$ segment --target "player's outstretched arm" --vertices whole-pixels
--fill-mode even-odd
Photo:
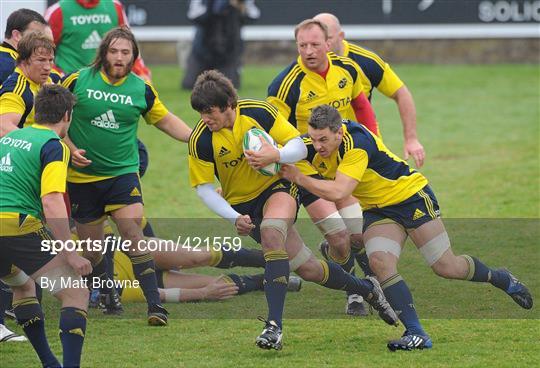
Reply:
[[[215,190],[214,185],[210,183],[199,185],[195,188],[199,197],[205,204],[208,208],[221,217],[226,219],[235,225],[237,232],[241,235],[248,235],[255,226],[252,223],[248,215],[242,215],[233,209],[229,203],[220,195]]]
[[[296,166],[287,164],[282,166],[280,172],[280,176],[298,185],[303,187],[310,192],[322,198],[332,202],[337,202],[349,197],[358,184],[357,181],[337,171],[335,180],[320,180],[302,174]]]
[[[425,157],[425,151],[417,136],[416,121],[416,110],[413,97],[407,87],[404,85],[396,91],[392,98],[398,106],[399,111],[403,128],[404,142],[404,159],[407,160],[410,156],[414,158],[416,167],[420,168],[423,165]]]
[[[158,128],[173,138],[180,141],[187,143],[189,139],[192,129],[181,119],[175,115],[170,112],[155,124]]]

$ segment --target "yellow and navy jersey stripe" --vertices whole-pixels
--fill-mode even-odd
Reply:
[[[70,151],[66,144],[60,140],[52,139],[42,147],[40,155],[42,168],[41,181],[41,197],[53,192],[66,193],[67,170],[70,160]]]
[[[336,108],[344,118],[355,119],[355,111],[351,104],[363,91],[363,86],[360,77],[361,72],[357,64],[351,59],[328,53],[329,69],[324,77],[306,67],[300,57],[279,74],[271,83],[267,92],[267,101],[277,107],[281,114],[303,134],[307,133],[307,122],[311,114],[312,109],[319,105],[324,104],[330,105]]]
[[[352,59],[345,57],[339,56],[333,53],[328,53],[329,61],[333,64],[331,65],[337,66],[347,71],[351,76],[354,83],[358,78],[358,67]]]
[[[61,83],[62,86],[68,89],[72,92],[74,92],[75,86],[80,73],[78,72],[79,71],[67,74],[62,78]]]
[[[17,67],[14,72],[5,80],[0,89],[0,101],[3,97],[2,106],[0,110],[1,113],[15,112],[21,115],[18,125],[19,128],[33,124],[34,120],[33,116],[34,94],[38,92],[39,86],[30,81]]]
[[[386,62],[378,55],[374,52],[366,48],[344,41],[344,54],[355,62],[360,68],[362,72],[362,82],[364,86],[364,91],[369,100],[371,100],[373,88],[377,88],[382,93],[390,98],[397,90],[403,86],[403,83]]]
[[[52,71],[51,69],[50,77],[53,83],[56,84],[60,84],[63,78],[61,73],[54,69]]]
[[[13,72],[16,66],[16,61],[18,54],[16,50],[12,46],[5,42],[0,46],[0,84],[8,78]]]
[[[301,68],[297,61],[292,63],[275,78],[269,86],[267,93],[268,97],[274,97],[279,101],[284,102],[286,106],[284,109],[280,108],[280,111],[291,124],[296,127],[297,126],[296,113],[296,106],[300,97],[300,86],[302,81],[306,74]]]
[[[409,198],[429,183],[424,176],[410,167],[406,162],[398,157],[389,150],[382,141],[362,125],[352,121],[344,121],[343,128],[343,138],[338,150],[328,158],[322,158],[314,150],[310,139],[306,137],[305,142],[308,148],[308,159],[312,164],[325,179],[335,179],[337,172],[347,175],[359,183],[352,193],[360,202],[363,208],[384,207],[397,204]]]

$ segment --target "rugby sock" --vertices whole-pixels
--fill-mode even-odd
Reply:
[[[35,283],[35,285],[36,297],[39,302],[40,303],[41,303],[43,294],[41,286],[37,283]]]
[[[252,249],[242,248],[236,251],[231,249],[227,250],[220,249],[219,251],[212,250],[212,255],[211,266],[226,269],[234,267],[265,267],[265,259],[262,251],[257,249]]]
[[[469,273],[466,279],[470,281],[477,282],[489,282],[493,285],[505,291],[507,290],[510,284],[510,279],[507,273],[502,270],[495,270],[488,267],[478,259],[467,255],[462,255],[468,261],[469,265]]]
[[[44,367],[61,367],[59,362],[50,349],[46,336],[45,331],[44,316],[40,305],[35,297],[31,297],[18,300],[13,303],[14,309],[18,324],[21,325],[27,337],[31,343]]]
[[[129,256],[133,266],[133,270],[137,280],[138,280],[145,296],[148,305],[160,305],[160,298],[158,288],[154,262],[151,253],[147,253],[141,255]]]
[[[268,321],[274,321],[281,329],[282,323],[282,318],[286,293],[287,289],[289,273],[289,265],[288,256],[285,250],[268,251],[264,255],[266,262],[264,277],[264,289],[266,296],[269,311],[268,316]]]
[[[104,257],[106,264],[106,274],[108,279],[113,280],[114,278],[114,255],[118,240],[116,239],[115,235],[111,233],[107,233],[104,237],[106,239],[110,239],[107,244],[110,244],[105,251]]]
[[[238,295],[245,294],[245,293],[257,290],[263,290],[264,288],[263,279],[264,281],[264,274],[250,275],[246,275],[242,276],[235,274],[230,274],[226,276],[230,281],[238,286]]]
[[[365,276],[375,276],[374,272],[370,269],[369,261],[365,248],[357,249],[356,250],[354,247],[352,248],[355,260],[362,270]]]
[[[342,290],[355,294],[358,294],[366,298],[373,289],[373,284],[367,280],[360,279],[352,275],[345,272],[342,267],[337,264],[336,263],[324,260],[320,260],[323,270],[323,278],[318,284],[331,289]]]
[[[5,311],[11,306],[12,298],[12,294],[8,286],[0,281],[0,324],[4,324],[6,322],[4,321]]]
[[[89,280],[89,285],[92,285],[94,278],[98,278],[101,280],[108,280],[107,268],[108,266],[107,258],[101,255],[101,258],[93,267],[92,273],[88,276]],[[100,288],[100,293],[109,294],[111,293],[111,287],[104,285],[107,283],[102,283],[103,287]]]
[[[143,234],[146,237],[155,237],[155,234],[151,225],[149,221],[144,216],[142,221],[143,221],[141,225],[142,226]]]
[[[395,274],[381,283],[381,285],[387,300],[398,315],[400,320],[403,324],[409,333],[427,336],[426,332],[423,329],[417,315],[414,305],[412,295],[406,283],[399,274]]]
[[[330,249],[329,248],[328,255],[328,259],[341,266],[342,269],[347,273],[353,275],[351,276],[355,276],[354,262],[355,260],[351,252],[343,259],[339,259],[334,256],[331,255]],[[347,295],[355,294],[355,293],[349,290],[346,291]]]
[[[59,327],[60,325],[60,337],[63,349],[63,367],[79,367],[80,363],[87,322],[87,313],[83,310],[73,307],[65,307],[61,309]]]

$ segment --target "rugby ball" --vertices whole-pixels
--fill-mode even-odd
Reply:
[[[253,128],[244,133],[243,144],[243,149],[244,153],[249,150],[254,151],[260,151],[262,144],[260,138],[262,138],[272,145],[277,148],[277,146],[273,138],[267,133],[263,130],[257,128]],[[280,168],[280,163],[272,163],[263,168],[256,170],[261,174],[267,176],[274,176],[279,172]]]

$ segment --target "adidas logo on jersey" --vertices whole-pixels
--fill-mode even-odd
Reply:
[[[413,221],[415,221],[424,216],[425,216],[425,213],[420,210],[421,209],[416,209],[413,215]]]
[[[134,197],[137,196],[141,196],[141,194],[137,187],[135,187],[130,194],[130,196]]]
[[[347,80],[348,79],[344,78],[340,80],[338,84],[338,86],[341,90],[342,89],[347,85]]]
[[[82,49],[97,49],[99,46],[102,40],[99,34],[95,29],[86,39],[81,46]]]
[[[108,110],[108,111],[94,118],[91,122],[92,125],[102,128],[113,129],[119,129],[119,125],[116,121],[113,113],[112,110]]]
[[[223,146],[222,146],[219,152],[218,156],[221,157],[222,157],[232,152],[226,148]]]
[[[11,162],[10,153],[8,153],[0,159],[0,171],[7,172],[11,172],[13,171],[13,167],[11,164]]]
[[[321,162],[318,167],[325,170],[327,169],[327,167],[324,162]]]
[[[307,101],[309,101],[317,97],[317,96],[314,92],[310,90],[306,98]]]

